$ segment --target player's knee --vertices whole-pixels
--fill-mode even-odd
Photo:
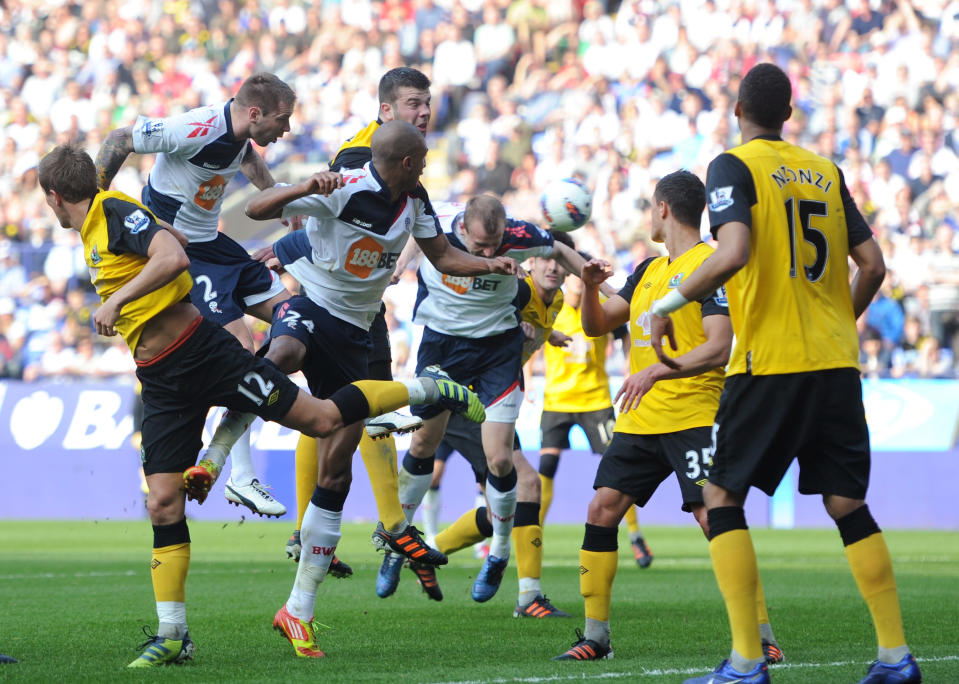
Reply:
[[[487,462],[490,472],[498,476],[506,476],[514,468],[512,460],[509,456],[494,456],[487,453]]]
[[[306,350],[302,343],[289,336],[282,336],[271,340],[269,349],[264,356],[273,363],[283,372],[287,374],[294,373],[302,368]]]
[[[182,507],[181,500],[184,495],[181,490],[154,485],[151,488],[146,504],[149,517],[153,524],[168,524],[183,516],[178,511]]]

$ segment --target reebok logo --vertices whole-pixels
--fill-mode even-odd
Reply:
[[[215,115],[204,122],[194,122],[187,125],[193,128],[187,136],[187,138],[201,137],[206,136],[213,127],[214,123],[219,115]]]

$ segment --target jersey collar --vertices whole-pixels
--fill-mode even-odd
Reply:
[[[762,134],[754,136],[753,140],[758,139],[769,141],[783,141],[781,135],[769,134]]]
[[[235,140],[230,109],[231,105],[235,98],[231,98],[224,106],[224,116],[226,127],[226,136],[231,140]]]

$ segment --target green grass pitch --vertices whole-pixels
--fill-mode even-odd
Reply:
[[[644,529],[656,557],[650,569],[638,570],[621,533],[621,561],[614,588],[612,614],[613,661],[587,663],[550,661],[570,645],[584,618],[577,571],[582,526],[546,525],[543,587],[552,601],[575,616],[570,619],[520,620],[510,617],[516,596],[515,568],[512,564],[499,594],[487,604],[474,604],[468,591],[479,564],[468,550],[455,555],[438,576],[446,599],[441,603],[428,601],[407,569],[395,596],[385,600],[375,597],[373,585],[380,558],[368,542],[372,524],[346,524],[338,555],[353,565],[356,575],[343,581],[328,577],[318,596],[319,645],[328,657],[308,663],[295,658],[289,644],[271,629],[271,617],[288,596],[295,568],[282,554],[289,523],[238,521],[227,523],[191,523],[192,560],[187,599],[191,634],[197,645],[196,660],[180,667],[131,672],[124,666],[137,655],[141,624],[155,628],[156,620],[148,568],[151,533],[148,522],[0,522],[0,651],[19,658],[17,665],[0,666],[0,681],[47,682],[107,681],[276,682],[558,682],[595,678],[617,681],[674,682],[712,669],[729,651],[728,625],[709,563],[706,544],[695,526]],[[835,530],[757,531],[753,530],[773,626],[788,661],[771,672],[774,682],[857,682],[876,653],[869,615],[854,586]],[[894,530],[886,535],[894,559],[908,639],[929,683],[959,683],[959,533]]]

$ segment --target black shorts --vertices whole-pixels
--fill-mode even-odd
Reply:
[[[369,378],[369,356],[371,348],[371,336],[369,332],[334,316],[305,296],[294,296],[278,305],[274,312],[270,335],[271,340],[284,335],[293,337],[303,343],[306,349],[303,371],[312,394],[320,398],[327,398],[339,389],[352,382]],[[269,347],[269,340],[259,353],[265,354]]]
[[[502,401],[519,401],[513,391],[519,386],[522,375],[522,347],[525,336],[519,327],[485,338],[466,338],[439,333],[425,327],[418,351],[416,370],[417,375],[427,366],[438,365],[455,381],[471,388],[488,409]],[[435,405],[418,405],[411,408],[411,414],[427,419],[442,413],[443,409]],[[518,405],[513,405],[506,412],[515,411],[518,415]],[[493,420],[490,416],[491,411],[487,411],[487,420]]]
[[[437,449],[435,459],[445,462],[453,452],[458,452],[469,462],[478,484],[485,482],[487,474],[487,463],[485,453],[482,444],[481,424],[470,421],[460,415],[452,414],[449,420],[444,438]],[[518,434],[514,433],[513,450],[521,450]]]
[[[611,407],[594,411],[571,413],[549,411],[543,410],[541,418],[541,449],[570,449],[569,432],[574,426],[578,425],[584,430],[593,453],[602,455],[613,437],[613,427],[615,423],[615,410]]]
[[[202,446],[202,432],[209,408],[219,406],[255,414],[266,420],[278,421],[286,415],[298,396],[299,388],[270,361],[250,355],[230,333],[205,319],[199,319],[196,329],[157,361],[137,368],[137,375],[141,383],[144,408],[142,427],[142,455],[145,474],[180,472],[193,465]]]
[[[213,241],[190,243],[185,250],[190,259],[189,270],[194,282],[190,295],[191,300],[205,318],[221,326],[241,318],[247,308],[287,292],[277,276],[263,264],[253,259],[241,245],[225,234],[219,233]]]
[[[607,487],[634,497],[637,505],[644,506],[659,486],[671,473],[675,473],[682,495],[682,510],[689,512],[694,505],[703,503],[702,491],[709,470],[712,436],[710,427],[698,427],[672,433],[645,435],[619,432],[615,433],[600,462],[594,482],[594,488]]]
[[[370,332],[372,343],[372,349],[369,356],[370,369],[373,374],[372,379],[383,380],[392,380],[391,367],[392,359],[388,326],[385,319],[385,304],[381,304],[380,310],[376,315],[370,327]],[[382,369],[385,363],[385,376]]]
[[[716,417],[714,464],[708,479],[732,492],[745,493],[753,485],[771,496],[795,457],[800,462],[799,491],[804,494],[832,494],[855,499],[865,499],[870,469],[870,448],[858,368],[842,368],[804,373],[758,376],[741,374],[727,377]]]

